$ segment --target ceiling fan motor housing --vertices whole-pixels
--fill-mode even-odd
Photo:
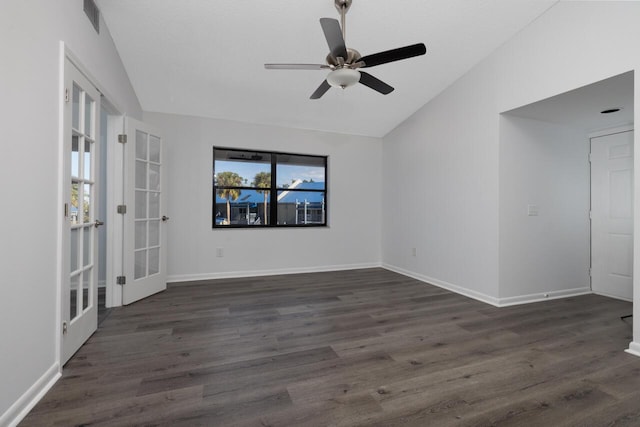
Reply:
[[[340,67],[346,64],[350,64],[349,65],[357,63],[361,56],[359,52],[355,49],[347,48],[347,58],[343,58],[344,64],[341,64],[339,60],[330,53],[327,55],[326,60],[329,65],[337,67]]]

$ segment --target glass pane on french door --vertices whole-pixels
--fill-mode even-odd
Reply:
[[[70,164],[71,170],[69,210],[68,215],[70,224],[69,237],[70,241],[69,298],[69,320],[72,321],[82,315],[87,310],[92,308],[95,276],[95,214],[94,197],[95,181],[94,177],[95,155],[95,122],[96,100],[75,83],[73,89],[72,118]]]
[[[160,139],[138,129],[135,136],[135,229],[134,244],[135,255],[134,278],[135,280],[159,274],[160,230],[160,208],[159,204],[160,190],[160,175],[161,171],[160,156]]]
[[[100,134],[100,93],[95,87],[69,58],[64,59],[64,87],[65,97],[61,100],[64,114],[63,127],[63,143],[65,160],[63,164],[64,208],[63,237],[61,243],[63,252],[61,297],[62,305],[62,329],[61,363],[65,364],[97,328],[97,272],[98,266],[97,227],[99,223],[96,217],[99,192],[98,173],[97,167],[100,153],[97,138]]]

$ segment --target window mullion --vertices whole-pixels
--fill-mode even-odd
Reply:
[[[271,226],[277,225],[277,200],[278,196],[277,191],[277,178],[276,174],[277,166],[277,154],[272,154],[271,159],[271,176],[270,199],[270,204],[269,209],[270,215],[270,219],[268,223]]]

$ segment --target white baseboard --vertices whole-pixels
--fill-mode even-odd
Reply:
[[[630,342],[629,346],[630,347],[624,351],[626,352],[635,356],[636,356],[640,357],[640,343],[634,342]]]
[[[403,269],[398,267],[383,263],[382,267],[389,270],[451,291],[497,307],[503,307],[537,302],[554,299],[564,298],[588,294],[592,293],[589,287],[579,288],[556,291],[543,292],[534,294],[502,298],[497,298],[466,288],[433,278]]]
[[[633,302],[633,298],[626,298],[619,296],[603,292],[597,291],[592,293],[594,293],[594,294],[620,300],[628,302]]]
[[[456,285],[413,272],[391,265],[382,263],[382,267],[388,270],[413,278],[429,284],[443,288],[451,291],[477,300],[494,306],[499,306],[499,301],[498,299],[482,293]]]
[[[498,306],[501,307],[538,302],[555,299],[565,298],[583,295],[592,294],[591,288],[587,287],[582,288],[578,288],[554,291],[542,292],[534,294],[524,295],[511,297],[501,298],[498,299]]]
[[[59,363],[54,363],[4,414],[0,415],[0,426],[5,426],[14,427],[18,425],[50,389],[61,376]]]
[[[198,281],[203,280],[221,279],[266,276],[292,274],[322,272],[352,270],[381,267],[381,263],[362,263],[360,264],[351,264],[307,267],[283,269],[261,270],[237,271],[213,273],[170,275],[166,278],[168,283]]]

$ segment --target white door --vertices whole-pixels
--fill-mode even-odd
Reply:
[[[124,223],[124,283],[122,287],[123,304],[128,304],[166,289],[166,229],[168,218],[163,211],[165,194],[163,154],[163,141],[159,134],[148,126],[127,117],[125,126],[127,138],[125,145],[124,187],[127,210]]]
[[[591,164],[592,254],[592,289],[594,293],[632,301],[633,262],[633,130],[591,139]]]
[[[100,94],[96,89],[69,60],[65,58],[65,92],[63,133],[64,137],[64,201],[65,222],[63,228],[63,281],[62,292],[63,316],[62,361],[63,365],[72,356],[97,328],[97,274],[98,270],[97,237],[97,227],[102,223],[96,218],[98,194],[98,149]]]

